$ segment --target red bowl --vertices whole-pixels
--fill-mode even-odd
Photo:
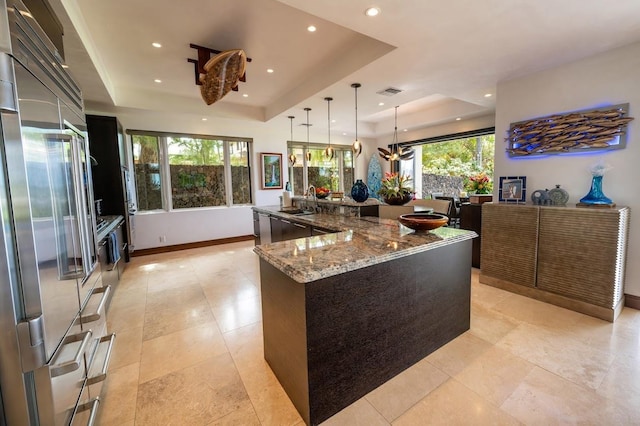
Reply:
[[[447,224],[449,220],[448,216],[437,214],[427,214],[415,213],[413,214],[405,214],[398,217],[399,222],[403,225],[416,231],[427,231],[435,229]]]

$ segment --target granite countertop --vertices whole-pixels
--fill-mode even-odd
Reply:
[[[457,242],[474,238],[478,235],[472,231],[443,227],[424,233],[416,233],[412,230],[401,225],[397,220],[374,217],[363,217],[359,218],[325,214],[292,215],[280,212],[281,207],[252,207],[255,212],[265,213],[304,224],[337,231],[333,233],[255,246],[254,253],[299,283],[305,283],[351,271],[433,249]]]
[[[120,215],[112,215],[108,216],[99,216],[107,222],[107,224],[97,232],[97,240],[98,242],[105,238],[112,230],[116,228],[119,223],[124,220],[124,217]]]
[[[369,198],[363,202],[357,202],[349,197],[345,197],[339,200],[327,198],[323,199],[310,197],[300,196],[294,196],[291,200],[308,201],[315,202],[321,204],[339,205],[344,206],[357,207],[377,205],[383,204],[378,199],[374,198]]]

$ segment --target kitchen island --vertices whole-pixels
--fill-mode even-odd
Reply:
[[[393,220],[370,217],[357,218],[322,214],[295,216],[277,212],[277,208],[254,207],[254,211],[276,215],[308,225],[336,231],[328,234],[256,246],[255,251],[260,257],[262,307],[265,358],[285,390],[307,424],[318,424],[469,329],[470,311],[471,241],[476,233],[444,227],[427,233],[416,233]]]

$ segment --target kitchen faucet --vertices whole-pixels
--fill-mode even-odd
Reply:
[[[316,199],[316,189],[314,185],[310,185],[308,188],[307,192],[309,196],[310,195],[313,194],[313,199]]]

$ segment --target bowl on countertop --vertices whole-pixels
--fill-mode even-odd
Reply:
[[[405,226],[416,231],[427,231],[435,229],[447,224],[449,220],[448,216],[434,213],[415,213],[411,214],[405,214],[398,217],[400,223]]]

